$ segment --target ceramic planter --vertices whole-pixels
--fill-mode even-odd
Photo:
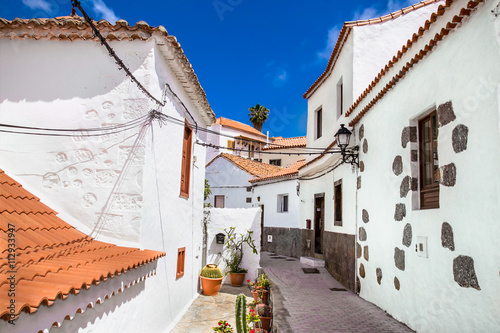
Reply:
[[[209,296],[213,296],[217,295],[220,289],[223,278],[208,278],[200,276],[203,293],[204,295]]]
[[[242,286],[245,279],[245,277],[246,273],[229,273],[231,284],[233,286]]]

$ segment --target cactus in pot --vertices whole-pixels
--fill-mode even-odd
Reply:
[[[246,296],[243,294],[237,295],[235,312],[236,320],[236,329],[238,333],[248,333],[248,327],[246,321],[247,321],[246,306]]]
[[[222,278],[223,276],[221,271],[217,265],[213,264],[208,264],[202,269],[200,274],[202,277],[211,278]]]
[[[217,295],[220,289],[223,278],[222,272],[217,265],[213,264],[208,264],[201,270],[200,275],[201,284],[204,295],[208,296],[212,296]]]

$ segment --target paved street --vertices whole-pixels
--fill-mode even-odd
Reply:
[[[285,333],[311,333],[384,332],[413,332],[409,328],[395,320],[378,307],[362,299],[352,292],[348,291],[327,272],[325,268],[318,268],[320,274],[305,274],[301,267],[311,267],[301,264],[298,259],[272,255],[264,251],[261,255],[261,264],[262,268],[272,281],[272,297],[274,316],[274,332]],[[234,310],[236,295],[244,293],[251,298],[248,287],[233,287],[229,285],[223,285],[217,296],[208,296],[200,295],[172,331],[178,333],[210,333],[219,320],[227,320],[234,328]],[[335,287],[338,291],[331,291]]]
[[[318,268],[320,274],[306,274],[302,271],[302,267],[309,267],[287,257],[272,258],[269,253],[263,252],[261,256],[261,265],[263,269],[273,282],[273,298],[275,313],[274,325],[277,326],[279,332],[313,333],[338,332],[414,332],[406,326],[395,320],[378,307],[362,299],[350,291],[332,291],[331,288],[346,289],[330,275],[325,268]]]

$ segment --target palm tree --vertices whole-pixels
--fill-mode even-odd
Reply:
[[[250,113],[249,114],[250,120],[253,125],[253,127],[259,131],[262,131],[262,128],[264,123],[268,118],[268,114],[271,111],[264,106],[259,104],[257,104],[254,106],[249,108]]]

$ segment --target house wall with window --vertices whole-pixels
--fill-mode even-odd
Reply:
[[[497,170],[500,163],[499,99],[500,75],[500,61],[498,55],[499,18],[497,2],[454,1],[422,35],[353,112],[351,119],[361,146],[360,159],[363,163],[357,208],[357,247],[363,250],[356,266],[360,284],[360,296],[376,304],[418,332],[479,331],[496,331],[500,322],[498,315],[500,290],[498,282],[498,246],[500,203],[498,187],[500,180]],[[437,115],[437,125],[431,132],[438,134],[435,142],[427,141],[428,163],[424,164],[421,149],[425,143],[420,126],[433,124],[426,121],[435,111]],[[404,72],[401,78],[361,117],[356,116],[410,60],[415,64]],[[423,189],[422,167],[431,181],[437,180],[437,205],[425,203],[421,196]],[[417,62],[411,59],[430,43],[436,45]],[[462,20],[457,26],[449,23]]]
[[[202,219],[205,148],[195,144],[196,139],[204,142],[207,138],[194,126],[207,127],[215,118],[191,68],[174,38],[167,35],[164,27],[154,28],[143,24],[132,28],[122,22],[106,33],[112,47],[141,83],[157,98],[161,98],[167,82],[179,99],[166,91],[166,105],[160,109],[164,114],[178,119],[179,123],[167,122],[160,125],[155,119],[151,125],[139,126],[130,130],[98,137],[89,136],[90,131],[68,137],[37,136],[0,133],[0,160],[4,169],[25,184],[27,188],[60,212],[60,216],[79,230],[99,240],[126,246],[154,249],[168,254],[158,262],[155,276],[144,284],[132,287],[134,297],[125,296],[105,300],[84,314],[77,314],[62,324],[62,331],[112,332],[118,323],[133,331],[151,332],[168,331],[169,327],[197,295],[198,275],[201,268]],[[0,46],[2,53],[0,64],[0,111],[2,123],[49,128],[96,128],[129,122],[146,115],[157,107],[118,68],[101,44],[85,36],[91,36],[91,30],[76,17],[30,22],[19,20],[14,24],[2,19],[0,23]],[[191,142],[183,146],[186,120],[193,128]],[[178,275],[178,252],[185,247],[183,275]],[[46,32],[49,27],[63,40],[48,39]],[[109,29],[110,24],[101,19],[97,28]],[[45,307],[37,312],[57,311],[57,307]],[[181,180],[184,176],[185,184],[181,190]],[[183,151],[187,153],[183,167]],[[23,39],[16,38],[17,34],[23,34]],[[71,41],[63,36],[71,35]],[[180,100],[187,108],[181,107]]]
[[[208,198],[205,203],[211,203],[211,206],[215,207],[215,196],[224,196],[224,207],[217,207],[220,208],[248,208],[253,207],[252,202],[253,195],[251,189],[251,184],[248,180],[255,177],[234,164],[223,158],[218,158],[206,167],[206,179],[208,180],[212,194]],[[250,202],[247,202],[247,198],[250,198]]]

